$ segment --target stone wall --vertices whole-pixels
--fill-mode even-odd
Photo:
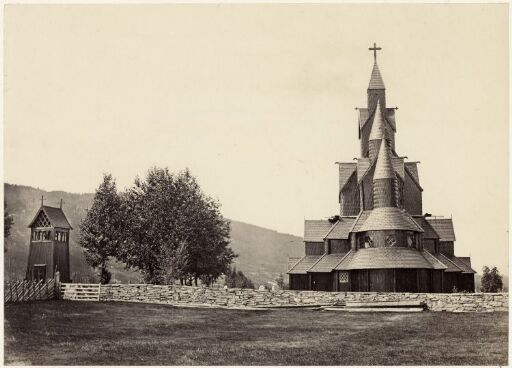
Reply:
[[[387,301],[407,301],[411,300],[424,302],[430,311],[471,312],[485,312],[508,311],[508,293],[459,293],[445,294],[423,293],[382,293],[299,291],[286,290],[276,291],[263,291],[248,289],[216,289],[170,285],[126,284],[101,285],[100,297],[101,301],[118,301],[154,303],[177,305],[196,305],[234,307],[263,307],[328,305],[346,301],[364,302]]]

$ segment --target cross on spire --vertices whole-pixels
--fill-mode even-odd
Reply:
[[[374,61],[376,61],[377,53],[377,51],[382,49],[381,47],[377,47],[375,41],[372,48],[371,46],[369,49],[371,51],[373,51],[374,55]]]

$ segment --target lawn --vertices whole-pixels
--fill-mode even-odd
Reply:
[[[370,314],[300,310],[242,311],[238,310],[177,308],[171,306],[129,303],[46,301],[5,305],[5,364],[65,365],[315,365],[508,365],[508,313],[470,314],[435,313],[431,312],[407,314],[380,313]]]

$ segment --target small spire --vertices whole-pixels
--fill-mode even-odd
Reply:
[[[384,179],[396,179],[390,156],[390,154],[387,140],[383,140],[380,146],[379,154],[378,155],[373,180]]]
[[[372,140],[381,140],[385,138],[385,130],[384,119],[382,114],[380,104],[380,100],[379,102],[378,100],[373,123],[370,133],[369,138],[370,142]]]
[[[382,78],[376,61],[375,60],[374,64],[368,89],[385,89],[384,83]]]

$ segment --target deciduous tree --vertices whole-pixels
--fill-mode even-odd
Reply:
[[[481,281],[481,291],[486,292],[497,292],[503,290],[503,283],[502,278],[496,266],[491,269],[485,265],[483,268],[483,273]]]

